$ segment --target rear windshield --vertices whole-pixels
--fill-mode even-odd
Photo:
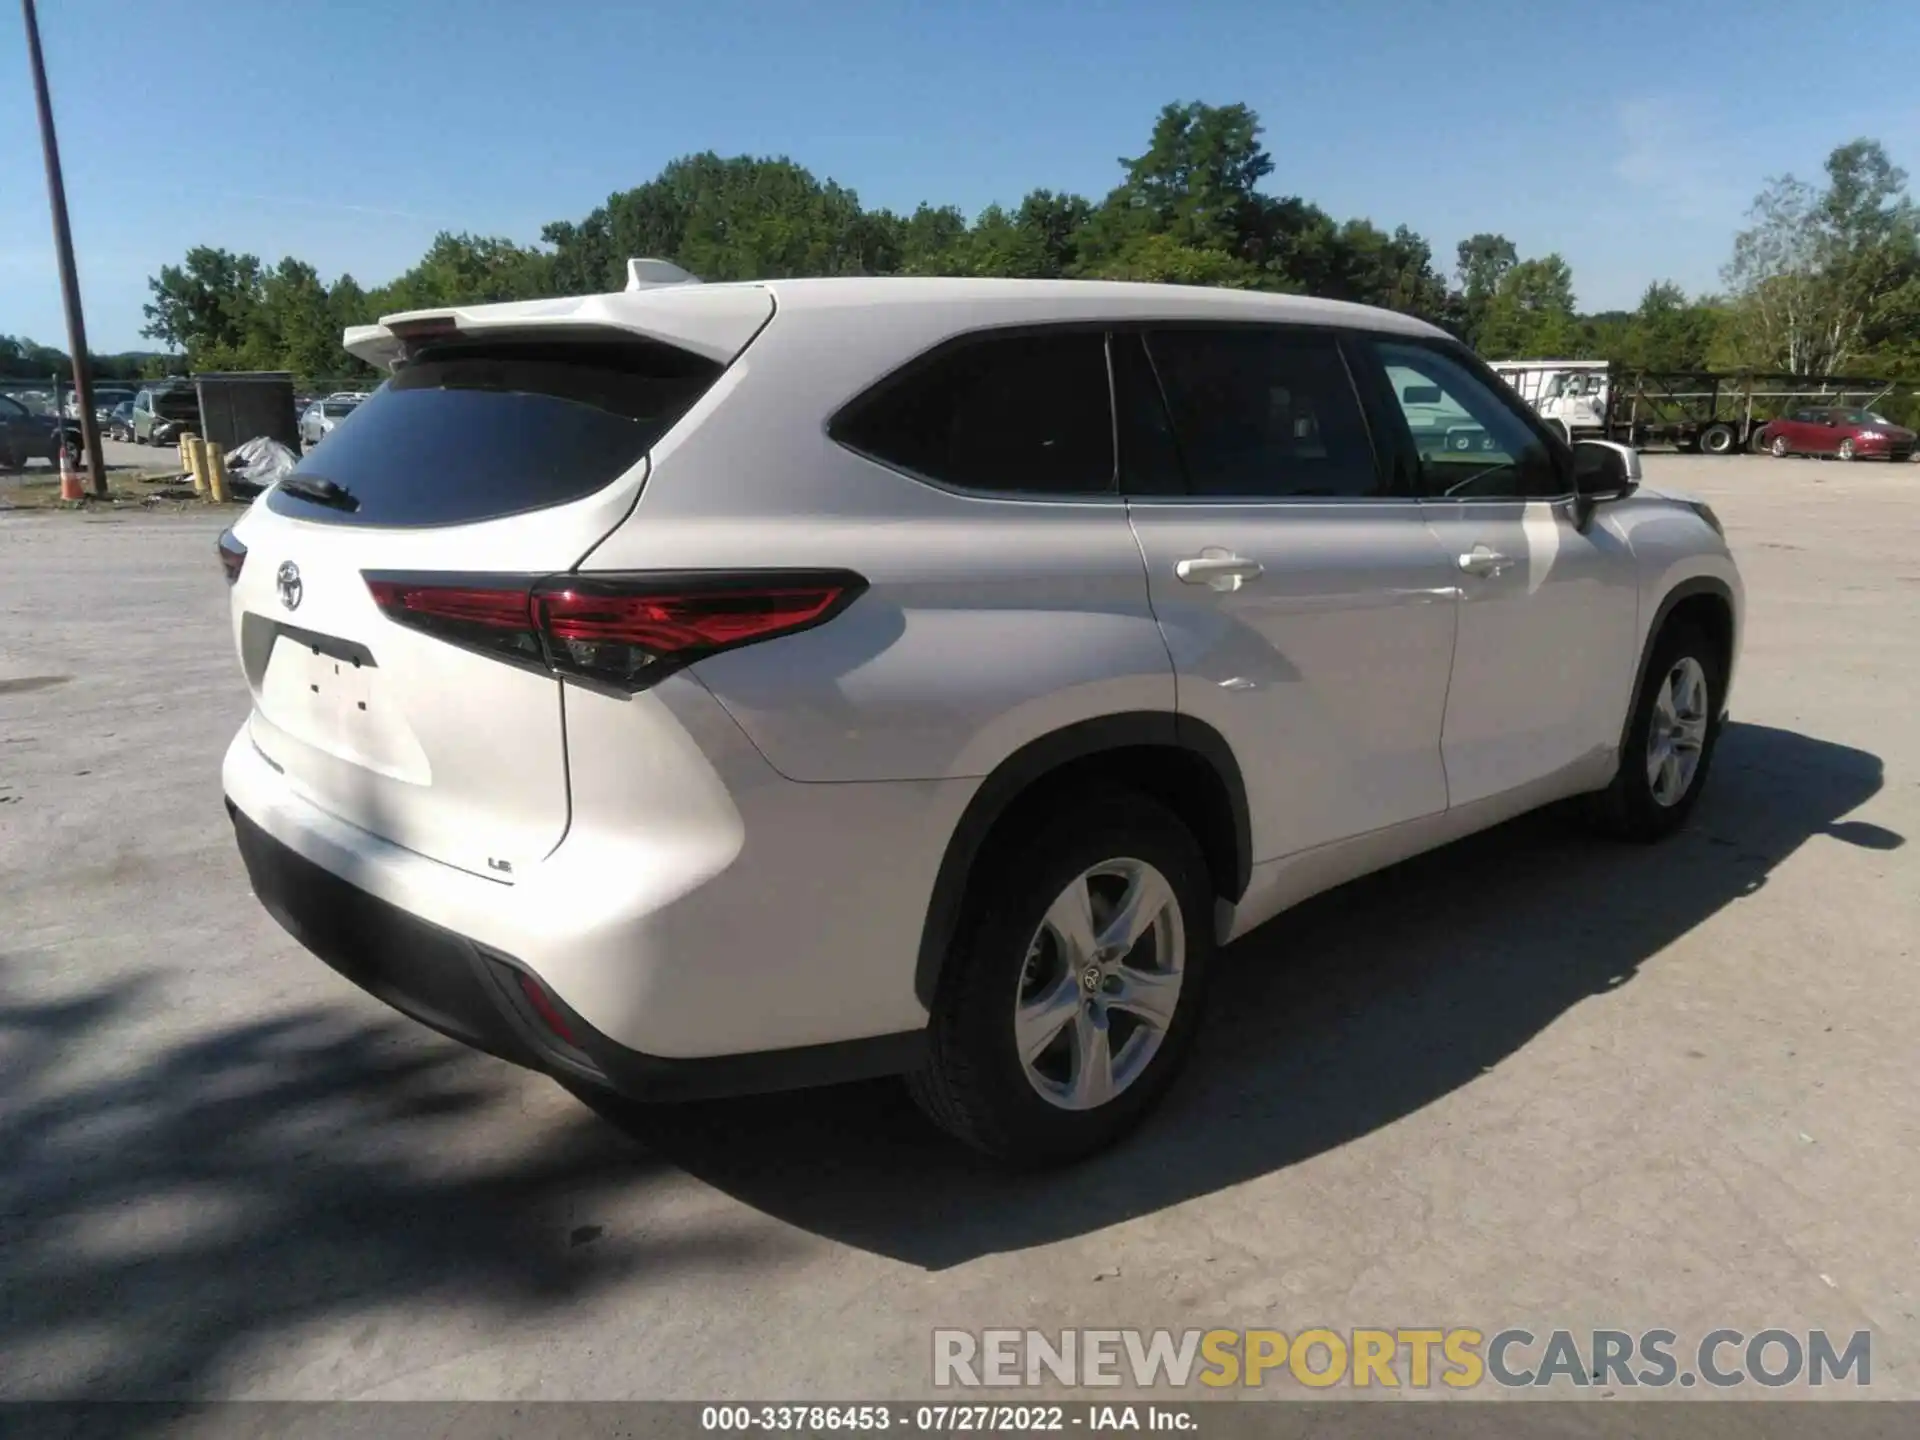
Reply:
[[[482,521],[568,503],[599,490],[632,468],[711,384],[724,367],[671,346],[624,336],[619,339],[448,345],[423,351],[344,418],[288,478],[311,476],[336,503],[323,503],[276,486],[266,503],[276,512],[318,522],[383,527],[444,526]]]
[[[179,419],[192,419],[198,416],[197,395],[192,391],[181,390],[177,391],[156,391],[153,395],[153,413],[166,418]]]

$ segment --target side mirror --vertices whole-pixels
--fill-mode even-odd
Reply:
[[[1598,505],[1604,502],[1623,498],[1634,490],[1643,478],[1639,453],[1630,446],[1602,440],[1580,440],[1574,444],[1576,510],[1578,525],[1584,529]]]

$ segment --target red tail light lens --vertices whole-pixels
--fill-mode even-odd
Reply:
[[[493,656],[629,691],[641,690],[676,669],[725,650],[811,628],[836,616],[866,588],[866,581],[850,572],[759,571],[732,573],[565,575],[548,577],[366,574],[376,604],[394,621]]]
[[[232,529],[227,529],[219,536],[217,546],[220,559],[228,585],[235,584],[240,577],[248,550],[233,534]]]
[[[391,620],[448,641],[510,662],[546,668],[546,656],[532,623],[529,594],[531,577],[497,576],[402,576],[369,574],[364,577],[376,603]]]

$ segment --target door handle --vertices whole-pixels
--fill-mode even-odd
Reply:
[[[1457,568],[1467,573],[1482,577],[1496,577],[1513,563],[1510,557],[1495,551],[1483,544],[1476,544],[1472,550],[1457,557]]]
[[[1238,589],[1243,583],[1258,578],[1265,571],[1260,562],[1212,548],[1198,556],[1179,560],[1175,566],[1176,577],[1182,582],[1189,584],[1204,584],[1218,592],[1228,593]]]

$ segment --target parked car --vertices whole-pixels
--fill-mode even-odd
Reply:
[[[92,390],[93,407],[97,421],[104,423],[114,406],[123,401],[131,400],[136,392],[130,388],[115,386],[97,386]],[[76,420],[80,418],[80,403],[77,393],[69,391],[63,405],[63,412],[67,419]]]
[[[226,754],[222,778],[243,861],[264,907],[325,962],[398,1009],[471,1044],[617,1101],[779,1088],[899,1071],[933,1120],[979,1150],[1016,1163],[1059,1161],[1116,1140],[1164,1094],[1194,1042],[1214,950],[1310,894],[1547,803],[1579,795],[1607,830],[1651,842],[1683,824],[1707,781],[1739,649],[1744,588],[1710,507],[1640,485],[1637,455],[1607,441],[1568,445],[1467,349],[1423,321],[1361,306],[1224,290],[1083,282],[843,279],[629,291],[557,311],[551,302],[479,306],[352,332],[354,353],[408,363],[219,540],[252,711]]]
[[[197,432],[201,426],[197,393],[189,384],[144,387],[134,398],[132,412],[133,438],[136,443],[160,445],[175,440],[184,432]]]
[[[337,392],[310,404],[300,418],[299,433],[303,449],[317,445],[368,397],[362,392]]]
[[[1842,460],[1877,458],[1902,461],[1913,459],[1917,451],[1917,434],[1871,410],[1848,407],[1813,407],[1771,421],[1762,429],[1761,444],[1777,458],[1795,454],[1835,457]]]
[[[95,388],[93,395],[96,419],[99,423],[105,423],[117,407],[124,403],[130,405],[136,393],[135,389],[119,387]]]
[[[105,421],[106,438],[117,441],[132,442],[135,438],[133,423],[134,400],[128,399],[116,404],[110,412]]]
[[[31,460],[40,459],[57,466],[62,444],[69,445],[77,462],[83,452],[82,435],[79,427],[48,411],[35,411],[11,396],[0,395],[0,470],[23,470]]]

